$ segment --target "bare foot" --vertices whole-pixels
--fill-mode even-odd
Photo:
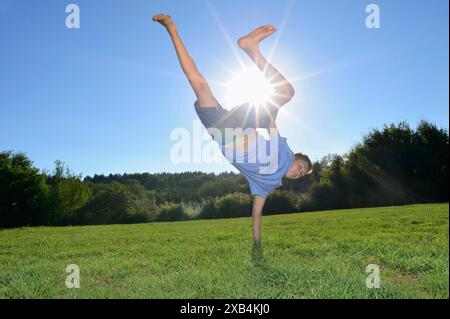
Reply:
[[[153,21],[158,22],[162,25],[168,29],[173,29],[176,27],[170,15],[167,15],[163,13],[156,15],[152,18]]]
[[[252,50],[258,47],[258,46],[261,41],[269,36],[276,31],[276,28],[272,25],[268,24],[257,28],[249,34],[243,37],[238,40],[238,44],[240,48],[246,51]]]

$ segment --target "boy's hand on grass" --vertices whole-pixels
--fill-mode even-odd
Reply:
[[[172,19],[170,15],[167,15],[163,13],[156,15],[152,18],[153,21],[158,22],[169,30],[171,29],[175,29],[176,28],[175,24]]]

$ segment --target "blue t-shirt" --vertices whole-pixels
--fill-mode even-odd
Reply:
[[[262,135],[256,133],[256,140],[249,146],[247,151],[235,151],[222,146],[222,153],[232,165],[238,169],[241,174],[245,177],[249,184],[252,195],[266,197],[271,192],[282,185],[282,179],[291,166],[294,159],[294,154],[287,144],[286,139],[278,134],[274,134],[270,135],[270,139],[266,140]]]

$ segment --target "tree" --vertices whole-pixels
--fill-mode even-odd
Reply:
[[[39,173],[38,169],[33,166],[31,161],[24,153],[0,152],[0,227],[14,227],[28,225],[39,225],[43,223],[43,215],[45,211],[45,207],[48,189],[45,183],[45,176]]]
[[[65,167],[64,163],[60,161],[55,161],[55,168],[53,174],[47,178],[50,187],[48,211],[46,223],[48,225],[59,225],[76,224],[77,222],[79,210],[92,198],[92,192],[88,183],[83,183],[80,176],[73,174],[70,169]]]

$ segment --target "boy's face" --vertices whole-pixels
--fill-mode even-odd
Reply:
[[[306,175],[307,173],[310,169],[308,164],[304,161],[300,159],[296,159],[293,163],[289,170],[286,174],[287,179],[298,179]]]

